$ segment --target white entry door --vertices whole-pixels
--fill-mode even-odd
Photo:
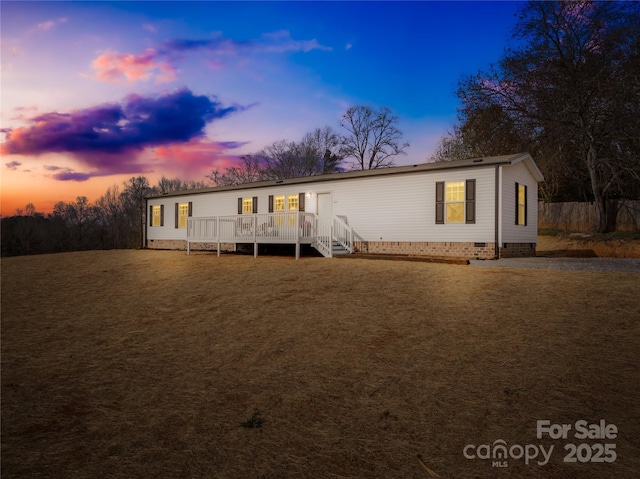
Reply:
[[[319,193],[317,200],[317,212],[318,216],[328,224],[332,224],[331,223],[333,216],[333,210],[332,193]]]

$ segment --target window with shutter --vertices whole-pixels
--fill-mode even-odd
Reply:
[[[455,223],[475,224],[476,220],[476,179],[468,179],[464,181],[444,182],[436,182],[435,217],[436,224]]]

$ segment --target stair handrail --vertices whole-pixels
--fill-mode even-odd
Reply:
[[[353,253],[354,249],[353,239],[354,235],[353,228],[345,221],[346,217],[333,216],[333,240],[338,242],[349,254]]]
[[[330,258],[333,256],[332,247],[332,226],[323,220],[319,216],[315,215],[314,239],[312,246],[320,252],[325,257]]]

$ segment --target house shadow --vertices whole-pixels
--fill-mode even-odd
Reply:
[[[258,244],[258,256],[272,256],[295,257],[295,244]],[[306,244],[300,244],[300,257],[322,257],[322,255],[314,248],[310,245]],[[253,244],[238,244],[235,254],[248,255],[253,255]]]
[[[570,258],[594,258],[598,257],[595,251],[591,249],[567,249],[563,250],[558,250],[536,251],[536,257],[559,258],[563,257]]]

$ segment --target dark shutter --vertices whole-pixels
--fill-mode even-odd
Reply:
[[[524,185],[524,224],[526,227],[527,223],[527,216],[528,218],[527,207],[528,202],[527,193],[527,187],[528,186]]]
[[[300,212],[304,212],[305,210],[305,193],[299,193],[299,210]]]
[[[252,200],[252,213],[256,214],[258,211],[258,197],[253,197]]]
[[[239,215],[243,213],[243,200],[240,196],[240,198],[238,198],[238,212],[237,214]]]
[[[164,226],[164,205],[160,205],[160,226]]]
[[[179,203],[175,203],[175,228],[177,229],[179,226]]]
[[[436,182],[436,200],[435,207],[436,205],[435,216],[435,220],[436,224],[444,224],[444,204],[445,182]]]
[[[515,184],[515,225],[518,225],[519,223],[519,184],[517,181]]]
[[[268,200],[268,211],[269,213],[273,213],[274,211],[274,195],[269,195]]]
[[[149,226],[153,226],[153,207],[154,206],[150,205],[149,210]]]
[[[188,202],[188,217],[192,217],[193,211],[193,204],[192,202]]]
[[[475,216],[476,190],[476,179],[467,179],[465,186],[465,224],[475,224],[476,217]]]

